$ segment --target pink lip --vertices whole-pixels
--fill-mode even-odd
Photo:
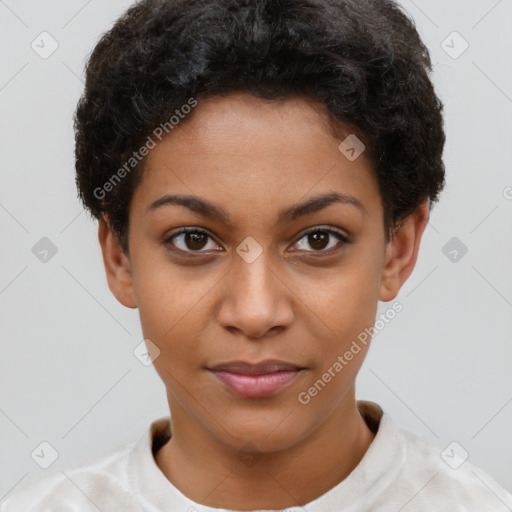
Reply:
[[[260,397],[271,396],[277,393],[294,380],[300,370],[286,370],[263,374],[236,373],[227,371],[217,370],[219,371],[210,370],[216,377],[230,389],[238,395],[246,397]]]

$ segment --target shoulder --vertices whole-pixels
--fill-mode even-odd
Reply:
[[[123,495],[128,505],[129,497],[123,484],[125,480],[129,454],[134,445],[135,441],[130,441],[93,456],[88,457],[59,471],[55,471],[11,493],[5,500],[0,503],[0,512],[53,512],[57,510],[61,512],[69,512],[77,510],[84,512],[92,511],[97,512],[98,508],[103,506],[105,510],[112,509],[124,503]],[[124,510],[130,510],[129,505]],[[111,496],[109,503],[107,496]]]
[[[512,495],[494,480],[489,474],[470,462],[468,452],[462,445],[455,441],[444,445],[438,442],[424,440],[417,435],[407,430],[396,427],[401,436],[403,444],[403,463],[400,477],[409,489],[411,500],[410,507],[421,510],[480,512],[484,509],[488,512],[495,511],[503,511],[512,509]]]

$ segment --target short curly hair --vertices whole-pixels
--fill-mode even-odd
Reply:
[[[313,100],[335,123],[358,128],[373,162],[383,204],[386,241],[394,229],[424,201],[429,198],[429,207],[436,201],[445,184],[445,170],[442,158],[445,136],[443,128],[442,103],[436,95],[429,77],[432,67],[430,56],[415,27],[414,21],[392,0],[141,0],[132,5],[99,40],[87,61],[85,90],[78,103],[74,117],[76,176],[79,197],[93,217],[107,220],[126,254],[130,201],[142,175],[146,158],[142,158],[112,186],[104,187],[144,143],[157,127],[161,126],[193,100],[244,91],[263,99],[280,100],[300,96]],[[191,116],[180,116],[183,123]]]

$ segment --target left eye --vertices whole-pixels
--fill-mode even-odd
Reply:
[[[314,251],[305,251],[308,252],[332,252],[328,250],[334,246],[327,243],[327,249],[326,248],[326,241],[328,241],[331,236],[335,237],[342,245],[350,243],[348,238],[340,232],[331,229],[314,227],[316,228],[308,230],[297,242],[297,244],[301,249],[308,244],[313,247]],[[306,242],[300,242],[305,238]]]

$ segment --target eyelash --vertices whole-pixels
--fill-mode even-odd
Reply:
[[[330,255],[341,249],[343,245],[351,244],[351,242],[346,236],[336,230],[320,227],[314,227],[304,231],[296,241],[294,245],[307,236],[312,233],[319,232],[326,233],[335,237],[342,243],[338,248],[333,248],[326,250],[320,250],[304,251],[307,253],[318,253],[321,255]],[[213,240],[214,239],[209,232],[193,227],[187,227],[189,228],[184,228],[168,237],[164,240],[164,244],[167,245],[173,246],[172,241],[175,238],[183,234],[197,234],[206,235]],[[171,250],[187,254],[201,253],[207,251],[184,251],[180,249],[172,247]]]

